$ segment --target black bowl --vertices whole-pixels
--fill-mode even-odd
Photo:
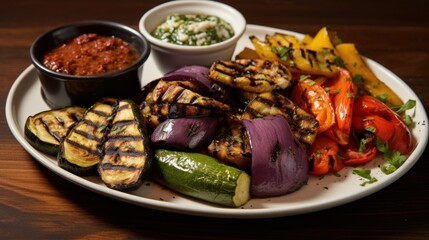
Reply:
[[[141,70],[150,53],[150,46],[141,33],[127,26],[118,23],[106,21],[83,21],[59,27],[45,33],[36,39],[33,43],[30,50],[31,61],[38,71],[41,84],[41,89],[44,100],[51,108],[58,108],[75,105],[79,106],[88,107],[103,97],[108,97],[131,98],[141,90]],[[55,47],[84,33],[95,33],[101,36],[113,36],[118,37],[131,45],[137,50],[139,55],[136,62],[124,69],[114,72],[95,75],[81,76],[59,73],[46,68],[43,64],[43,56]]]

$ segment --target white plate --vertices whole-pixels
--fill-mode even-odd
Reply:
[[[417,161],[425,149],[428,139],[428,119],[422,104],[414,92],[400,79],[390,71],[372,60],[366,59],[367,63],[384,82],[402,97],[402,100],[414,99],[418,102],[416,108],[407,114],[412,114],[415,124],[412,131],[417,146],[403,166],[391,175],[385,175],[377,168],[383,160],[377,159],[364,167],[372,170],[372,175],[378,179],[377,183],[361,186],[363,180],[358,176],[351,173],[352,168],[346,168],[339,172],[340,176],[329,175],[322,178],[311,177],[307,185],[296,192],[280,197],[261,199],[252,199],[243,207],[235,209],[222,207],[210,204],[180,195],[163,188],[152,182],[146,182],[137,190],[127,193],[110,189],[103,185],[98,177],[79,177],[58,167],[55,158],[43,154],[34,149],[24,138],[23,128],[27,117],[49,108],[43,100],[40,91],[40,84],[34,67],[30,66],[17,78],[10,90],[6,104],[6,117],[11,131],[21,145],[39,162],[58,175],[74,183],[90,190],[119,200],[154,209],[185,214],[214,217],[237,218],[257,218],[293,215],[312,212],[337,206],[359,199],[382,189],[395,181],[407,172]],[[302,37],[302,34],[262,26],[248,25],[246,32],[239,42],[236,51],[241,51],[245,46],[252,47],[249,38],[250,34],[262,38],[267,34],[278,32],[284,32]],[[162,75],[150,56],[143,71],[143,82],[147,82]]]

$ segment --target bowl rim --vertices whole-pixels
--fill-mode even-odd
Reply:
[[[55,78],[58,80],[66,81],[97,80],[116,77],[127,73],[135,70],[142,66],[149,56],[151,51],[151,46],[145,37],[138,31],[124,24],[112,21],[102,20],[84,20],[70,23],[55,27],[43,33],[36,38],[31,45],[30,50],[30,56],[32,63],[38,71]],[[70,28],[71,29],[75,28],[80,26],[101,26],[119,29],[124,30],[134,36],[140,41],[143,46],[138,58],[134,63],[123,69],[117,71],[99,74],[91,75],[75,75],[56,72],[51,70],[43,65],[43,63],[37,58],[35,53],[37,46],[42,39],[62,30]]]
[[[148,41],[154,46],[151,47],[155,48],[170,49],[174,51],[195,52],[207,52],[221,49],[226,48],[235,43],[239,40],[244,33],[246,29],[247,22],[242,13],[233,7],[229,5],[219,2],[215,1],[199,0],[177,0],[168,2],[158,5],[144,13],[139,22],[139,30]],[[192,4],[198,4],[203,6],[207,6],[208,10],[214,7],[220,8],[226,10],[230,13],[234,14],[234,23],[229,22],[233,27],[236,26],[238,27],[234,30],[235,34],[230,38],[224,41],[206,46],[196,46],[180,45],[168,42],[162,41],[159,39],[155,38],[145,26],[147,21],[151,19],[150,17],[160,11],[170,8],[173,10],[169,13],[174,13],[174,7],[179,6],[184,6]],[[167,15],[163,16],[167,18]]]

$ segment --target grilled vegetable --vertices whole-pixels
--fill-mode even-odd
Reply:
[[[330,172],[337,172],[341,170],[344,166],[343,161],[340,157],[339,152],[339,145],[333,140],[327,137],[322,136],[316,139],[314,143],[308,151],[309,157],[309,172],[313,175],[322,175],[326,174]]]
[[[98,172],[103,182],[109,187],[114,189],[123,190],[134,188],[140,185],[142,181],[149,169],[152,159],[152,155],[149,143],[149,139],[144,127],[142,118],[137,105],[132,100],[121,100],[115,109],[113,119],[103,147],[103,156],[98,166]]]
[[[155,129],[151,135],[151,142],[159,146],[173,147],[190,150],[200,150],[208,145],[213,138],[217,130],[218,124],[218,120],[213,117],[202,117],[200,118],[186,118],[168,119],[163,122]]]
[[[344,43],[336,46],[336,51],[337,49],[339,55],[344,62],[348,70],[351,72],[354,77],[362,78],[361,84],[358,85],[358,87],[365,89],[371,96],[379,98],[386,98],[386,103],[389,105],[403,105],[403,102],[398,95],[394,92],[382,81],[371,71],[362,58],[360,54],[356,48],[354,44],[348,43]]]
[[[151,130],[155,129],[158,125],[167,119],[184,118],[207,117],[216,115],[216,111],[214,109],[197,106],[188,105],[184,104],[164,103],[158,103],[148,102],[144,101],[140,106],[141,112],[144,119],[145,125]]]
[[[166,119],[171,118],[200,117],[217,115],[222,114],[230,109],[230,106],[212,98],[203,96],[186,88],[177,82],[171,80],[171,82],[160,80],[154,88],[146,97],[145,101],[143,101],[140,107],[144,120],[148,127],[153,129]]]
[[[305,148],[308,148],[314,141],[318,130],[319,124],[317,120],[311,115],[296,105],[289,99],[278,93],[274,92],[268,92],[260,94],[248,104],[243,115],[244,120],[258,117],[262,117],[270,115],[281,115],[285,117],[289,124],[295,137],[302,143]]]
[[[333,50],[327,49],[320,51],[314,51],[309,49],[293,40],[290,35],[277,33],[273,36],[269,35],[266,36],[266,41],[260,41],[256,36],[251,36],[250,39],[255,48],[256,51],[262,58],[274,61],[279,61],[289,68],[293,72],[304,72],[308,74],[321,75],[332,77],[337,75],[338,71],[335,62],[336,55],[334,54]]]
[[[80,175],[88,175],[96,173],[96,167],[102,156],[102,145],[104,141],[106,131],[112,116],[113,109],[117,102],[117,100],[112,98],[106,98],[97,102],[86,111],[83,119],[76,124],[69,132],[60,145],[58,156],[58,165],[63,168],[73,173]]]
[[[81,107],[66,107],[66,108],[44,111],[32,116],[28,117],[25,124],[24,133],[26,139],[33,147],[42,152],[53,156],[57,155],[60,143],[66,135],[70,128],[83,117],[86,109]]]
[[[250,198],[249,189],[250,191],[250,176],[245,172],[236,168],[219,163],[213,158],[203,154],[182,152],[160,149],[156,151],[153,168],[154,172],[154,179],[162,185],[182,194],[214,203],[231,207],[238,207],[244,205]]]
[[[161,80],[156,86],[153,90],[151,94],[146,98],[146,101],[158,103],[176,103],[215,109],[222,111],[226,111],[230,109],[228,105],[211,98],[203,96],[197,93],[183,87],[176,83],[172,82],[168,82]]]
[[[258,59],[240,59],[232,61],[217,61],[211,66],[209,75],[211,79],[222,83],[228,86],[241,89],[246,91],[259,93],[279,89],[284,89],[290,86],[292,78],[290,71],[277,61],[264,60]]]
[[[249,170],[251,165],[251,150],[249,140],[242,122],[237,116],[233,115],[228,117],[225,124],[222,124],[223,127],[219,134],[215,138],[208,147],[208,154],[212,156],[222,163],[239,168],[245,170]]]
[[[164,75],[163,80],[165,81],[169,81],[173,80],[178,81],[188,81],[196,85],[200,88],[200,91],[197,91],[198,93],[209,96],[218,100],[224,101],[229,99],[229,92],[227,88],[221,84],[218,83],[209,78],[209,68],[204,66],[192,65],[189,66],[184,66],[174,71],[168,73]]]
[[[293,135],[286,119],[282,115],[270,116],[249,120],[243,120],[243,124],[248,132],[252,149],[252,166],[251,197],[273,197],[283,195],[295,191],[304,185],[308,179],[308,166],[306,154],[300,143],[296,139]]]
[[[291,96],[291,98],[297,105],[310,113],[315,117],[319,124],[318,132],[319,134],[331,128],[335,123],[335,114],[334,110],[333,105],[328,94],[323,87],[317,84],[311,79],[305,79],[298,82],[294,87]]]
[[[333,32],[329,27],[322,27],[315,36],[306,46],[306,48],[312,50],[316,51],[320,51],[324,49],[330,49],[335,51],[335,45],[339,44],[341,41],[334,30]]]

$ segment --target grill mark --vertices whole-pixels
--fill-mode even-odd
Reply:
[[[122,151],[115,147],[108,147],[110,148],[105,148],[104,151],[105,155],[116,156],[114,155],[125,156],[134,156],[136,157],[147,156],[147,153],[145,152],[141,152],[129,150],[127,151]]]
[[[111,163],[104,163],[100,165],[103,170],[120,170],[131,171],[135,172],[134,171],[142,169],[143,168],[137,168],[133,166],[117,165],[115,165]]]
[[[107,126],[103,124],[98,124],[94,122],[89,119],[83,119],[79,122],[82,124],[86,124],[90,126],[92,126],[98,129],[102,128],[106,128]]]
[[[273,106],[279,108],[286,116],[294,134],[305,146],[310,145],[307,138],[316,133],[318,124],[317,120],[316,120],[310,116],[306,116],[298,113],[297,111],[297,107],[287,101],[287,98],[282,99],[280,95],[269,95],[275,99],[262,98],[259,94],[254,101],[258,101],[265,105],[273,107]],[[254,116],[261,113],[257,109],[253,109],[251,106],[250,109],[246,109],[246,111],[254,115]],[[309,125],[309,127],[306,126]]]
[[[121,111],[130,109],[130,105],[128,104],[124,104],[126,105],[118,106],[115,112],[120,112]]]
[[[95,155],[99,157],[103,156],[102,155],[101,150],[100,152],[98,148],[95,150],[82,145],[77,142],[71,140],[67,138],[64,140],[71,145],[78,148],[82,149],[90,153],[91,154]]]
[[[111,128],[112,129],[114,129],[116,127],[121,127],[131,125],[136,123],[136,120],[124,120],[120,121],[114,122]]]
[[[82,136],[88,139],[93,140],[94,140],[101,143],[102,141],[103,140],[99,138],[92,134],[87,133],[83,131],[75,129],[74,131],[73,129],[73,132]]]
[[[65,123],[64,122],[59,116],[55,116],[56,121],[62,126],[65,127]],[[66,116],[70,118],[72,117],[68,116]]]
[[[90,112],[91,112],[99,116],[107,118],[112,114],[108,113],[102,111],[91,109],[90,108]]]
[[[52,131],[51,130],[48,123],[43,119],[41,117],[40,121],[42,124],[45,130],[46,131],[59,142],[63,141],[62,140],[62,137],[59,136]]]
[[[119,135],[121,136],[116,135],[114,136],[109,136],[108,142],[125,141],[136,141],[143,140],[143,137],[139,135],[140,136],[125,136]]]
[[[184,88],[175,86],[170,86],[163,96],[163,100],[165,96],[167,98],[172,97],[171,102],[177,102],[181,99],[185,99],[186,95],[186,94],[188,90]],[[176,90],[180,89],[179,90],[179,91]]]

